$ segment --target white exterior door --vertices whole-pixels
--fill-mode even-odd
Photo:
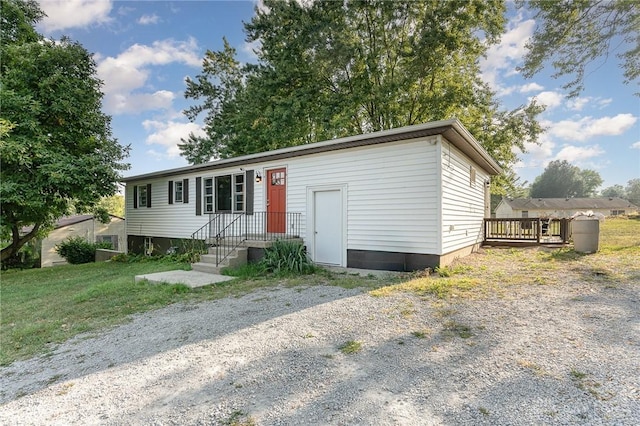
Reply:
[[[324,191],[314,191],[313,195],[314,213],[314,261],[318,263],[334,265],[342,265],[343,247],[343,216],[342,195],[340,190],[328,190]]]

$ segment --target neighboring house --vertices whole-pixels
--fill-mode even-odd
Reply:
[[[320,264],[387,270],[414,270],[446,264],[455,258],[469,254],[483,241],[483,219],[489,212],[489,176],[499,174],[502,170],[458,120],[453,119],[276,150],[125,178],[128,251],[135,252],[169,250],[217,217],[243,215],[249,233],[284,233],[293,230],[302,238],[312,260]]]
[[[102,223],[92,215],[75,215],[61,218],[57,221],[54,230],[50,232],[48,236],[41,241],[41,267],[48,267],[67,263],[64,258],[58,255],[55,250],[55,246],[70,237],[74,237],[79,236],[91,242],[110,242],[115,250],[120,250],[124,251],[126,238],[125,229],[125,221],[122,217],[112,216],[110,223]]]
[[[495,210],[496,218],[535,218],[539,217],[544,218],[568,218],[579,212],[593,211],[595,213],[600,213],[606,216],[613,216],[628,215],[637,211],[638,207],[623,199],[610,197],[611,198],[516,198],[512,199],[504,198],[498,205]]]

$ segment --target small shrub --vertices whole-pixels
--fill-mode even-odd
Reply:
[[[271,272],[275,274],[301,274],[312,273],[315,269],[313,264],[307,255],[305,246],[297,242],[282,240],[278,240],[270,247],[265,249],[264,257],[260,263],[265,272]]]
[[[118,262],[125,263],[129,262],[129,255],[125,253],[120,253],[110,258],[112,259],[109,259],[113,262]]]
[[[80,264],[94,262],[96,249],[98,245],[87,241],[81,237],[77,236],[75,237],[70,237],[59,244],[55,248],[56,252],[61,256],[66,259],[69,264]]]

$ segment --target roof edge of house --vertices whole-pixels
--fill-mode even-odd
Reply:
[[[126,177],[120,180],[124,183],[160,177],[166,177],[205,170],[209,170],[252,163],[300,156],[361,146],[371,145],[395,141],[412,139],[420,137],[442,134],[453,144],[491,174],[496,175],[502,172],[502,168],[485,150],[457,118],[431,122],[375,132],[284,148],[204,163]]]

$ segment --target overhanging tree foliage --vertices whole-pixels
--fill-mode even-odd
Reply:
[[[187,81],[186,97],[201,102],[184,112],[192,120],[204,112],[206,137],[191,136],[180,145],[183,156],[191,163],[207,162],[213,157],[228,157],[454,117],[458,117],[494,158],[507,168],[515,163],[517,150],[523,151],[526,141],[535,141],[540,130],[536,117],[542,109],[534,103],[511,111],[502,110],[486,84],[481,81],[478,62],[490,44],[499,40],[505,23],[503,0],[404,2],[364,1],[298,3],[266,0],[267,12],[258,10],[255,17],[245,27],[248,42],[259,42],[258,64],[240,64],[235,58],[235,52],[226,41],[223,50],[206,54],[201,75]],[[502,187],[511,182],[514,176],[506,174],[502,180]]]
[[[0,187],[2,239],[12,241],[2,251],[1,257],[3,261],[13,255],[27,242],[43,233],[60,217],[74,210],[78,212],[91,211],[103,196],[113,195],[117,190],[116,183],[128,165],[120,163],[128,154],[128,148],[121,146],[111,135],[110,118],[101,112],[101,83],[96,76],[96,66],[90,54],[79,44],[66,39],[55,42],[41,38],[32,27],[43,15],[35,1],[2,0],[2,29],[0,101],[2,105],[0,141],[1,175]],[[23,236],[21,229],[28,226],[33,228]]]
[[[530,188],[530,197],[535,198],[560,198],[583,197],[594,197],[598,188],[603,182],[598,172],[587,169],[582,169],[569,163],[565,160],[556,160],[550,162],[542,174],[535,179]]]
[[[519,0],[518,4],[537,11],[534,17],[538,25],[528,45],[529,50],[522,68],[524,77],[531,77],[541,70],[549,62],[556,71],[553,77],[572,76],[573,78],[563,87],[569,91],[569,96],[577,96],[583,89],[583,83],[587,67],[596,60],[605,60],[614,53],[619,58],[626,84],[636,81],[640,75],[640,6],[636,0],[583,0],[577,1]]]

